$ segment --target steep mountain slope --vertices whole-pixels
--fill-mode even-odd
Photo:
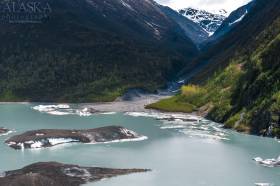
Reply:
[[[242,19],[242,21],[229,31],[227,34],[220,38],[218,42],[208,46],[204,48],[200,56],[197,58],[189,65],[179,73],[179,76],[184,76],[184,74],[188,74],[194,70],[192,69],[197,69],[197,73],[187,79],[197,83],[202,82],[208,79],[214,72],[227,66],[232,58],[237,54],[240,55],[244,53],[252,52],[257,47],[256,42],[256,37],[272,23],[280,14],[279,9],[279,1],[273,0],[268,3],[264,0],[257,0],[255,4],[252,8],[250,12]]]
[[[198,45],[202,43],[208,39],[209,35],[200,25],[196,23],[182,15],[170,8],[165,6],[161,6],[162,11],[169,17],[173,19],[175,22],[179,24],[181,28],[185,31],[185,33],[194,43]]]
[[[221,10],[220,12],[216,14],[208,12],[204,10],[200,10],[192,8],[186,8],[184,9],[180,9],[178,12],[182,15],[186,17],[196,23],[200,25],[208,34],[210,36],[219,28],[222,23],[226,18],[226,13],[228,13],[224,10]]]
[[[218,39],[223,36],[227,33],[234,27],[241,22],[244,17],[249,13],[255,4],[255,1],[251,1],[251,2],[241,7],[234,11],[225,19],[221,25],[210,38],[209,37],[208,43],[212,41],[217,42]]]
[[[258,135],[273,136],[280,137],[280,60],[279,56],[280,42],[280,2],[277,0],[272,0],[268,2],[264,0],[256,0],[256,5],[238,26],[225,36],[226,40],[216,46],[223,47],[226,49],[213,55],[213,59],[207,58],[213,63],[203,68],[202,73],[200,73],[192,83],[204,81],[204,83],[197,85],[187,85],[182,88],[181,94],[174,97],[149,106],[149,108],[155,108],[165,110],[174,111],[174,108],[181,108],[181,111],[185,111],[190,112],[195,111],[217,122],[225,123],[225,127],[229,128],[233,128],[239,131]],[[226,48],[227,44],[231,44],[231,47]],[[208,81],[204,79],[208,77]]]
[[[190,39],[186,37],[184,32],[179,25],[165,15],[154,1],[150,0],[141,1],[135,0],[43,0],[39,0],[41,4],[49,3],[50,9],[40,20],[38,24],[31,24],[33,17],[27,17],[31,20],[7,20],[1,25],[0,36],[1,41],[0,70],[0,101],[26,100],[35,101],[71,101],[76,102],[106,100],[112,100],[127,88],[138,87],[154,90],[165,83],[168,78],[189,61],[197,52],[196,47]]]

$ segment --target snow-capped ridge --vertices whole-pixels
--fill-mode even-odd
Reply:
[[[219,10],[214,12],[216,13],[208,12],[209,11],[193,8],[189,7],[187,8],[178,10],[179,13],[192,21],[196,23],[204,29],[209,35],[210,36],[217,30],[226,18],[228,14],[225,10]]]

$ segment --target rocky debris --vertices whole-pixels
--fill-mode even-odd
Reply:
[[[0,178],[0,185],[3,186],[78,186],[89,182],[93,182],[98,181],[105,178],[110,178],[116,176],[134,173],[138,173],[150,171],[149,169],[114,169],[94,167],[82,167],[75,165],[71,165],[54,162],[41,162],[30,165],[18,170],[8,171],[2,174]]]
[[[133,141],[146,139],[147,137],[138,134],[133,131],[127,129],[123,127],[117,126],[110,126],[101,128],[82,130],[72,130],[50,129],[45,129],[29,131],[19,135],[14,136],[5,141],[10,147],[16,149],[35,148],[50,147],[61,144],[70,143],[94,143],[92,144],[99,143],[105,143],[123,141]]]
[[[215,106],[211,103],[209,103],[199,108],[197,112],[194,113],[197,114],[197,115],[202,117],[206,117],[214,107]]]

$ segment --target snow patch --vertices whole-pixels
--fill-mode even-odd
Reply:
[[[34,135],[39,136],[44,136],[46,134],[42,133],[37,133]]]
[[[65,175],[72,177],[77,177],[81,178],[85,180],[88,180],[91,176],[90,172],[86,169],[77,167],[73,167],[69,168],[65,168],[63,172],[64,172]]]
[[[213,11],[209,12],[207,11],[189,7],[189,8],[182,9],[178,10],[179,13],[196,23],[209,34],[209,36],[213,35],[213,34],[219,27],[228,15],[228,14],[225,10],[215,11],[216,12]]]
[[[44,147],[46,145],[51,144],[49,145],[54,146],[67,143],[75,142],[79,142],[80,141],[75,139],[69,138],[46,138],[48,139],[44,139],[37,141],[26,141],[22,143],[17,143],[12,141],[8,143],[8,146],[16,146],[20,148],[21,149],[25,149],[25,146],[30,146],[31,149],[35,149]]]
[[[246,12],[238,19],[231,23],[229,23],[229,26],[231,26],[237,23],[242,21],[244,17],[248,14],[248,13],[247,9]]]
[[[149,27],[153,29],[154,33],[154,34],[158,40],[159,39],[161,38],[161,34],[158,28],[160,27],[160,26],[154,23],[148,22],[146,20],[146,23]]]
[[[135,11],[130,5],[122,0],[120,0],[120,3],[125,7],[133,11]]]
[[[44,144],[42,142],[38,141],[37,142],[33,142],[33,144],[31,144],[31,148],[41,148]]]
[[[130,142],[143,141],[148,139],[148,137],[146,136],[142,136],[137,138],[124,139],[114,140],[103,142],[97,142],[85,143],[88,144],[104,144],[117,143],[126,142]]]
[[[75,142],[79,142],[80,141],[75,139],[69,138],[49,138],[48,140],[50,144],[54,146],[57,145],[65,143]]]

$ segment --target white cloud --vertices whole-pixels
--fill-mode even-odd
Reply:
[[[183,8],[190,7],[208,10],[209,11],[213,11],[217,10],[224,9],[229,12],[230,12],[236,9],[241,6],[246,4],[252,0],[155,0],[159,3],[164,5],[169,6],[174,9],[178,9]]]

